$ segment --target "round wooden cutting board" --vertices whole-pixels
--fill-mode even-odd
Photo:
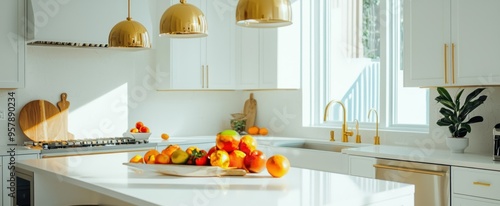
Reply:
[[[35,100],[26,104],[21,110],[19,116],[19,124],[21,129],[25,135],[29,138],[34,141],[46,141],[55,140],[58,136],[60,132],[61,128],[61,119],[59,110],[56,106],[49,102],[44,100]]]

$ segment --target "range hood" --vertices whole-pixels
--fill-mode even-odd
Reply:
[[[107,47],[109,33],[113,27],[117,23],[126,19],[128,6],[127,0],[27,0],[27,5],[26,16],[27,34],[26,38],[28,45],[70,46],[83,47]],[[153,0],[133,0],[131,10],[131,17],[145,26],[147,30],[151,33],[153,32],[152,21],[152,17],[154,6]]]

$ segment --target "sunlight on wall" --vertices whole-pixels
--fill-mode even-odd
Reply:
[[[97,98],[78,108],[73,110],[70,107],[70,113],[68,119],[69,123],[68,128],[69,132],[73,133],[76,139],[107,137],[122,137],[124,132],[128,131],[128,84],[126,83],[120,86]]]

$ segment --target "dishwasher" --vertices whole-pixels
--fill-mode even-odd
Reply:
[[[375,174],[376,179],[392,181],[411,184],[415,185],[415,206],[450,206],[450,166],[431,164],[415,162],[384,159],[378,159],[374,165],[376,173]]]

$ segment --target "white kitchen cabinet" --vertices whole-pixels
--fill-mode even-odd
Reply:
[[[376,158],[368,157],[356,156],[350,155],[349,158],[349,174],[355,176],[365,177],[370,178],[375,178],[375,169],[373,165],[376,164]]]
[[[2,195],[0,198],[0,202],[2,202],[2,205],[15,205],[12,198],[9,198],[9,193],[12,193],[9,189],[12,176],[11,175],[11,170],[9,170],[10,166],[12,166],[11,162],[16,162],[19,161],[29,159],[36,159],[38,158],[38,154],[16,154],[15,159],[11,160],[11,156],[2,156],[1,163],[2,169],[0,173],[2,177],[2,184],[1,182],[2,187],[1,192],[2,190]],[[13,176],[15,182],[15,175],[14,177]],[[4,153],[7,154],[9,153]]]
[[[25,42],[24,35],[25,37],[24,22],[24,1],[18,0],[7,0],[2,2],[0,9],[1,16],[0,21],[0,43],[3,47],[0,47],[0,61],[2,64],[0,71],[0,88],[20,88],[24,87],[25,57]]]
[[[451,181],[452,191],[452,205],[462,206],[471,205],[480,205],[484,206],[493,205],[500,205],[500,198],[498,195],[500,192],[500,172],[496,171],[459,167],[453,166],[451,175],[452,179]]]
[[[237,55],[236,58],[236,76],[237,82],[236,84],[238,89],[300,89],[301,55],[301,12],[300,5],[301,1],[292,2],[293,24],[289,26],[277,28],[269,28],[261,29],[237,27],[236,32]]]
[[[203,11],[207,19],[208,25],[208,37],[202,38],[190,38],[182,39],[163,37],[159,38],[157,48],[157,55],[158,69],[160,73],[158,82],[157,89],[161,90],[178,89],[191,89],[195,90],[210,89],[234,89],[235,82],[234,77],[235,53],[235,33],[234,12],[237,2],[217,0],[212,1],[192,0],[187,2],[194,5]],[[172,0],[170,5],[160,6],[161,10],[157,11],[159,20],[168,6],[179,3],[179,0]]]
[[[421,87],[436,86],[500,85],[500,73],[496,59],[498,55],[497,49],[500,45],[500,39],[496,36],[500,31],[496,21],[500,16],[496,8],[500,7],[500,1],[494,0],[481,0],[477,1],[459,0],[404,0],[404,7],[404,76],[404,85]]]

